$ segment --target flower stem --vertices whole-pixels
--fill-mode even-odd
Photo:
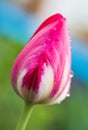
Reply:
[[[16,126],[16,130],[25,130],[26,127],[29,119],[31,115],[33,108],[34,105],[26,103],[25,102],[24,110],[20,120],[18,123],[17,128]]]

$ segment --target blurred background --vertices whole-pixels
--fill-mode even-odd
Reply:
[[[69,30],[71,35],[72,57],[72,68],[74,75],[74,77],[72,81],[71,90],[71,94],[70,98],[68,98],[59,105],[47,106],[36,106],[32,115],[29,123],[26,129],[35,130],[79,130],[77,129],[84,130],[88,130],[88,74],[88,0],[32,0],[0,0],[0,130],[14,130],[19,119],[21,113],[23,109],[23,102],[14,92],[10,82],[10,78],[11,68],[14,61],[16,57],[21,50],[30,38],[42,21],[51,15],[58,12],[62,14],[67,18],[67,22],[69,27]]]

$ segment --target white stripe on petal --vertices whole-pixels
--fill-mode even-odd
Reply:
[[[54,74],[51,66],[50,65],[48,66],[45,65],[44,68],[44,72],[41,78],[41,82],[40,82],[38,94],[36,94],[36,97],[35,97],[33,102],[38,102],[43,100],[47,98],[49,95],[52,89],[54,82]]]
[[[22,86],[23,78],[25,75],[27,71],[26,70],[25,68],[19,75],[17,79],[17,90],[19,94],[23,97],[24,97],[22,93]]]

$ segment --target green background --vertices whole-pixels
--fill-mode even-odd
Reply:
[[[79,80],[73,78],[72,84],[71,87],[71,96],[64,101],[60,104],[50,106],[42,105],[37,105],[34,109],[27,127],[26,130],[88,130],[88,90],[87,85],[86,85],[80,81],[77,81]],[[15,93],[12,87],[10,82],[10,78],[11,68],[14,61],[16,57],[20,51],[23,47],[22,45],[17,42],[14,41],[2,36],[0,36],[0,130],[15,130],[16,125],[18,121],[23,110],[24,101]]]

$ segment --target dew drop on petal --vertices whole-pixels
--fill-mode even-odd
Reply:
[[[73,71],[70,72],[70,77],[72,78],[74,75]]]
[[[69,93],[65,96],[70,97],[70,94]]]

